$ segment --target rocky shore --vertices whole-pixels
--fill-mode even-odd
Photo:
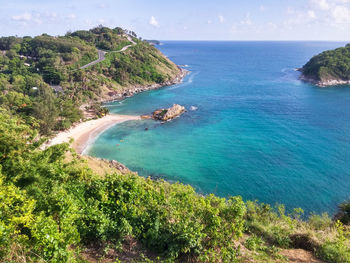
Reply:
[[[124,98],[130,97],[137,94],[141,92],[158,89],[167,86],[169,86],[181,83],[183,79],[188,73],[189,71],[179,67],[179,73],[171,80],[161,83],[143,86],[135,86],[119,91],[112,91],[108,93],[108,97],[107,99],[105,98],[100,101],[104,103],[116,101],[126,99]]]
[[[303,69],[302,68],[298,68],[297,71],[301,72],[299,79],[305,82],[310,83],[317,86],[322,87],[327,87],[341,85],[350,85],[350,80],[334,79],[318,80],[312,77],[305,76],[303,73]]]
[[[341,80],[335,79],[323,80],[317,80],[310,78],[306,77],[302,75],[300,78],[301,80],[315,85],[321,87],[326,87],[342,85],[350,85],[350,80]]]
[[[110,114],[102,118],[95,119],[95,112],[89,112],[87,109],[90,104],[83,104],[80,109],[84,112],[85,118],[90,121],[76,123],[68,130],[59,133],[45,144],[45,148],[57,144],[67,142],[72,138],[75,140],[72,146],[80,154],[84,151],[90,140],[98,135],[102,131],[112,125],[126,121],[140,119],[143,117],[137,116],[131,116]],[[136,87],[131,88],[122,92],[115,92],[109,100],[101,100],[101,102],[120,100],[144,91],[150,90],[181,83],[183,79],[188,73],[188,71],[179,67],[179,73],[171,80],[163,83],[146,86]],[[161,109],[166,112],[170,112],[164,117],[167,121],[180,115],[185,111],[184,107],[175,104],[174,106],[168,109]],[[150,119],[154,117],[148,115]]]
[[[301,80],[315,85],[321,87],[325,87],[341,85],[350,85],[350,80],[331,79],[327,80],[316,80],[312,78],[301,75],[300,78]]]

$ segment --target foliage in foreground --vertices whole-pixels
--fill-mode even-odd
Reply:
[[[77,165],[77,159],[70,162],[65,162],[65,154],[68,149],[67,145],[61,145],[42,151],[37,149],[38,143],[34,131],[15,118],[11,119],[5,114],[0,115],[0,162],[1,166],[0,195],[0,254],[5,262],[17,261],[22,256],[37,260],[41,259],[52,262],[64,262],[75,259],[75,251],[70,248],[100,241],[111,243],[117,248],[126,237],[133,237],[142,242],[144,246],[162,255],[169,260],[187,256],[197,257],[203,260],[233,262],[237,253],[232,241],[242,235],[243,230],[245,207],[243,201],[238,197],[227,199],[219,198],[212,195],[206,197],[198,196],[191,187],[146,179],[133,175],[110,175],[105,178],[96,177],[90,170]],[[12,253],[14,246],[19,246],[22,255]]]
[[[339,221],[333,221],[327,214],[317,215],[313,214],[306,221],[301,219],[303,212],[301,209],[294,209],[291,213],[287,214],[283,205],[278,205],[275,209],[267,204],[259,204],[256,202],[247,201],[246,204],[247,209],[246,220],[246,228],[248,233],[258,237],[263,240],[265,244],[269,244],[270,249],[274,247],[283,249],[294,248],[301,248],[312,252],[318,257],[328,262],[345,263],[350,262],[350,230],[349,226],[345,226]]]
[[[81,262],[81,252],[87,246],[98,243],[117,250],[121,249],[124,241],[131,238],[136,240],[160,258],[152,258],[157,262],[235,262],[248,258],[261,262],[266,260],[280,262],[285,259],[279,255],[279,250],[285,248],[299,247],[313,251],[320,257],[330,262],[350,262],[349,241],[349,230],[339,222],[335,223],[326,216],[311,216],[308,222],[300,220],[301,209],[287,216],[282,205],[276,210],[267,205],[250,202],[244,203],[240,197],[220,198],[213,195],[199,196],[192,187],[143,178],[132,174],[127,175],[113,174],[102,177],[96,175],[75,157],[68,161],[66,155],[69,148],[65,144],[51,147],[43,151],[37,149],[41,143],[33,127],[29,127],[17,118],[10,118],[6,111],[0,111],[0,256],[1,262]],[[243,233],[250,236],[244,243],[239,243]],[[240,250],[244,248],[250,253],[242,254]]]

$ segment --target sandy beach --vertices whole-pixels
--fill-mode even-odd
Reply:
[[[100,133],[112,126],[116,124],[131,120],[141,120],[140,116],[110,114],[102,118],[79,123],[74,126],[67,131],[63,131],[59,133],[45,144],[44,148],[58,144],[65,143],[69,143],[70,139],[74,139],[74,140],[71,146],[80,154],[82,154],[88,145],[94,141]]]

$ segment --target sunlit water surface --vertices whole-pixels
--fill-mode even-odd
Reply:
[[[145,114],[161,107],[168,107],[175,103],[183,105],[189,110],[193,105],[197,110],[190,110],[181,117],[165,124],[153,121],[132,121],[117,125],[104,132],[89,149],[89,154],[98,157],[118,160],[144,176],[155,176],[171,181],[179,181],[194,186],[200,194],[214,193],[220,196],[241,195],[244,199],[257,200],[271,204],[284,203],[288,208],[299,207],[309,211],[334,213],[337,204],[350,197],[350,88],[346,87],[320,88],[298,81],[299,73],[294,69],[306,63],[310,57],[322,51],[345,45],[344,43],[326,42],[166,42],[158,48],[177,64],[188,65],[187,69],[191,71],[182,84],[142,93],[121,102],[115,102],[107,105],[112,112],[122,114]]]

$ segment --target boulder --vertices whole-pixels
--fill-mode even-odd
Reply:
[[[177,104],[174,104],[173,106],[167,109],[159,109],[155,111],[154,111],[152,115],[154,119],[163,121],[167,121],[175,118],[181,115],[186,111],[185,107]]]

